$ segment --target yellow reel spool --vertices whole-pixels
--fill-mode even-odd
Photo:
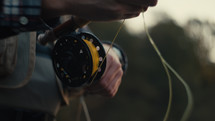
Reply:
[[[87,45],[89,48],[91,55],[92,55],[93,67],[91,76],[93,76],[93,73],[94,75],[97,70],[98,70],[99,64],[99,54],[94,44],[91,42],[85,39],[84,40],[84,41]]]

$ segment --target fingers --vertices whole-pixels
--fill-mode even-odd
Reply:
[[[157,4],[157,0],[116,0],[117,4],[117,5],[114,6],[113,12],[110,13],[112,13],[112,17],[116,16],[116,19],[122,19],[133,18],[139,16],[139,15],[143,10],[145,11],[147,10],[149,6],[155,6]]]
[[[121,10],[122,11],[125,13],[129,14],[130,13],[134,13],[132,14],[139,13],[142,11],[142,6],[136,5],[134,5],[130,4],[132,5],[124,4],[119,4],[120,7],[119,7]]]
[[[140,6],[136,6],[132,5],[122,4],[117,2],[115,3],[114,3],[108,6],[102,6],[101,10],[95,10],[92,15],[91,13],[90,16],[86,15],[82,16],[85,17],[83,16],[88,16],[88,19],[94,21],[104,21],[115,20],[119,20],[124,19],[131,18],[139,16],[139,15],[142,11],[142,7]],[[99,15],[94,16],[95,13]],[[90,9],[92,10],[95,8]]]
[[[129,6],[125,4],[121,4],[120,6],[120,10],[122,14],[123,13],[120,19],[124,19],[131,18],[139,16],[139,15],[142,11],[143,8],[140,6],[129,5]]]
[[[98,94],[104,96],[110,97],[114,97],[116,94],[121,83],[122,78],[123,74],[123,72],[120,61],[119,62],[118,56],[114,53],[112,49],[111,49],[107,56],[107,63],[105,71],[101,79],[94,85],[88,88],[88,92],[95,94]],[[107,51],[107,47],[105,45],[105,47]]]
[[[102,85],[106,87],[105,89],[101,90],[100,94],[101,92],[101,96],[102,95],[109,97],[114,97],[116,94],[121,83],[122,71],[118,71],[118,72],[113,79],[110,79],[112,80],[108,83],[105,84],[107,85]]]
[[[130,5],[142,6],[143,7],[155,6],[157,4],[157,0],[117,0],[118,2]]]
[[[122,71],[118,71],[115,76],[114,74],[111,79],[107,80],[108,79],[104,79],[105,77],[104,78],[100,80],[99,84],[100,86],[100,90],[97,91],[99,92],[95,92],[98,94],[109,97],[114,97],[116,94],[121,83]]]
[[[154,6],[157,4],[157,0],[43,0],[42,4],[42,8],[41,11],[42,17],[47,18],[58,17],[62,15],[67,15],[65,14],[73,15],[93,21],[104,21],[117,20],[135,17],[139,15],[141,13],[142,9],[146,10],[149,6]],[[52,3],[54,4],[49,4]]]

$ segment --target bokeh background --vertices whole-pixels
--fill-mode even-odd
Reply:
[[[146,23],[149,28],[149,32],[166,60],[169,62],[186,81],[189,85],[193,93],[194,99],[194,108],[188,121],[215,121],[215,20],[214,11],[215,0],[159,0],[157,7],[149,8],[145,15]],[[117,95],[111,99],[99,96],[87,96],[86,101],[92,121],[162,121],[167,108],[169,91],[167,78],[159,58],[150,44],[146,36],[144,29],[142,15],[136,18],[127,20],[116,41],[126,52],[129,60],[129,65],[126,74],[124,75],[122,84]],[[187,103],[187,96],[184,87],[172,73],[173,83],[173,102],[169,119],[169,121],[179,121],[183,113]],[[94,34],[101,40],[112,40],[121,22],[101,22],[99,23],[91,23],[89,26]],[[61,110],[58,115],[58,121],[76,121],[76,117],[78,112],[79,99],[73,99],[70,106],[64,107]],[[81,114],[81,121],[86,121],[83,111]]]

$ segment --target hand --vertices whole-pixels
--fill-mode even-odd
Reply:
[[[106,69],[103,75],[99,81],[94,85],[90,86],[87,90],[88,92],[93,94],[97,94],[109,97],[114,97],[116,94],[121,83],[122,78],[123,74],[122,67],[121,69],[121,64],[118,58],[118,57],[115,52],[111,49],[107,55],[107,60]],[[104,44],[104,47],[106,51],[108,50],[109,46]]]
[[[138,5],[146,8],[150,6],[155,6],[157,4],[157,0],[117,0],[117,1],[125,4],[129,4],[132,5],[132,4],[137,6]]]
[[[88,20],[95,21],[104,21],[117,20],[135,17],[139,15],[142,11],[142,9],[147,9],[148,7],[156,4],[157,0],[43,0],[42,5],[43,3],[42,10],[42,16],[46,18],[49,17],[54,17],[67,14],[74,15]]]

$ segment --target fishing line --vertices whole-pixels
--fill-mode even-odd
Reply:
[[[116,39],[118,36],[120,32],[123,27],[125,20],[125,18],[121,23],[112,41],[111,42],[110,46],[107,51],[104,57],[104,58],[101,63],[98,69],[97,70],[94,75],[90,84],[89,83],[89,87],[94,81],[99,71],[98,70],[99,69],[101,68],[110,50],[113,46],[113,44],[114,44]],[[85,101],[84,96],[83,94],[80,98],[80,101],[82,105],[85,115],[87,121],[91,121],[91,120],[88,109],[87,108],[86,102]],[[77,121],[81,120],[79,119],[81,118],[77,118]],[[78,114],[79,116],[81,115],[79,114]],[[80,107],[79,110],[80,112]]]
[[[83,94],[80,98],[80,101],[82,105],[86,119],[87,121],[91,121],[91,120],[88,109],[86,103],[84,99],[84,98]],[[80,118],[79,117],[79,119],[80,119]]]
[[[150,35],[148,29],[146,25],[144,14],[144,10],[142,13],[144,26],[146,33],[147,36],[151,44],[158,55],[160,59],[165,70],[166,74],[168,78],[169,88],[169,99],[166,113],[165,114],[163,121],[167,121],[170,113],[172,102],[172,97],[173,93],[172,88],[172,81],[169,70],[176,76],[183,85],[185,88],[187,94],[188,100],[188,102],[185,110],[180,121],[186,121],[188,118],[192,110],[193,104],[193,98],[192,93],[190,88],[183,78],[176,72],[174,68],[172,68],[164,58],[159,50],[157,46]],[[98,69],[100,69],[106,58],[115,41],[123,26],[125,21],[125,19],[124,19],[121,24],[116,33],[111,43],[109,48],[108,49],[104,58]],[[84,99],[84,96],[81,96],[80,99],[82,105],[85,113],[85,118],[86,116],[87,121],[91,121],[90,116],[88,111],[87,106]],[[98,72],[98,70],[97,70],[89,86],[93,83]]]
[[[82,109],[82,104],[80,98],[79,99],[77,110],[76,119],[75,121],[80,121]]]
[[[172,80],[168,69],[165,63],[165,61],[157,46],[156,45],[150,35],[147,28],[144,15],[144,10],[142,13],[144,24],[144,28],[146,32],[146,34],[151,44],[160,58],[160,59],[165,70],[165,72],[168,78],[169,88],[169,99],[166,113],[165,114],[163,121],[167,121],[168,118],[170,113],[172,102],[172,97],[173,93],[172,88]]]
[[[193,104],[193,98],[192,93],[190,88],[183,78],[176,72],[174,68],[171,67],[165,59],[164,59],[155,43],[149,33],[148,29],[146,25],[144,14],[144,9],[142,13],[144,26],[146,33],[146,34],[151,44],[155,50],[159,57],[161,61],[163,66],[164,66],[165,71],[168,77],[169,85],[169,100],[167,110],[164,118],[163,121],[167,121],[167,120],[169,116],[170,111],[172,102],[172,82],[171,77],[169,71],[170,70],[179,80],[183,85],[185,88],[187,95],[188,101],[187,106],[184,112],[180,121],[186,121],[188,118],[192,110]]]
[[[111,42],[110,46],[107,51],[104,57],[104,58],[101,63],[98,69],[100,69],[104,62],[110,50],[113,46],[113,44],[114,44],[116,39],[118,36],[120,32],[123,27],[125,20],[125,18],[121,23],[112,41]],[[89,83],[89,87],[94,81],[98,73],[98,70],[97,70],[90,84]]]

